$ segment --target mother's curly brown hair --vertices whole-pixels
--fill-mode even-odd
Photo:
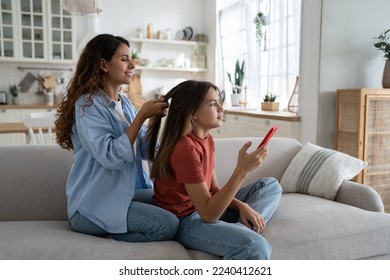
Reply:
[[[108,34],[100,34],[90,40],[81,54],[75,71],[67,86],[67,92],[57,111],[57,118],[55,122],[56,130],[56,142],[63,148],[69,150],[73,149],[73,144],[71,138],[72,126],[75,122],[74,118],[75,104],[79,97],[83,95],[88,95],[89,102],[88,106],[92,106],[92,96],[104,88],[105,80],[104,72],[100,68],[101,59],[103,58],[108,61],[111,60],[116,50],[121,44],[126,44],[129,48],[129,42],[125,39],[119,36],[115,36]]]

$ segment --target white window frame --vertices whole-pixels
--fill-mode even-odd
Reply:
[[[246,67],[245,66],[246,76],[243,84],[247,86],[247,100],[250,107],[258,107],[264,95],[268,92],[276,94],[282,110],[287,108],[289,98],[295,85],[296,78],[299,74],[300,22],[301,0],[223,0],[218,2],[219,48],[220,54],[216,56],[221,60],[216,66],[221,75],[218,84],[222,84],[226,94],[226,104],[230,106],[230,95],[232,88],[227,76],[227,72],[234,73],[235,61],[245,59]],[[256,43],[254,17],[260,11],[268,17],[269,22],[263,29],[264,36],[260,46]],[[237,37],[236,42],[229,40],[229,37]],[[291,28],[289,32],[285,32],[287,28]]]

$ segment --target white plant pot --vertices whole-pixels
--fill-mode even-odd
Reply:
[[[241,93],[239,94],[231,94],[231,100],[232,106],[239,106],[241,105],[240,102],[242,98],[242,94]]]
[[[21,104],[21,100],[20,97],[12,97],[12,104],[15,105],[20,105]]]

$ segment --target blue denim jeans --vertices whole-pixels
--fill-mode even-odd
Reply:
[[[271,244],[259,234],[243,225],[239,220],[239,210],[229,208],[216,223],[205,223],[196,212],[180,219],[179,229],[176,238],[186,248],[204,251],[214,255],[220,256],[224,259],[269,259],[272,249]],[[236,195],[237,199],[246,203],[263,216],[266,222],[270,219],[277,208],[279,204],[282,192],[282,188],[277,180],[270,177],[259,179],[258,181],[239,190]]]
[[[178,218],[173,214],[152,204],[152,198],[153,190],[136,190],[136,194],[128,210],[127,221],[127,232],[119,234],[111,234],[99,226],[94,223],[78,212],[71,217],[69,222],[71,226],[75,231],[96,236],[104,236],[110,234],[112,238],[119,241],[138,242],[144,242],[168,240],[174,239],[178,228],[179,222]]]

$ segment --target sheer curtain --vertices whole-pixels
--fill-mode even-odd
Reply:
[[[246,67],[246,77],[243,84],[248,86],[247,97],[250,107],[258,107],[264,95],[268,92],[272,92],[278,96],[277,101],[281,102],[281,109],[285,109],[294,86],[296,78],[299,74],[299,56],[301,0],[219,0],[218,4],[219,12],[219,28],[220,36],[219,45],[221,63],[216,66],[220,71],[220,78],[219,84],[223,84],[227,96],[226,100],[228,105],[231,86],[227,77],[227,72],[234,73],[234,67],[237,59],[245,59]],[[256,32],[253,20],[258,12],[262,12],[265,17],[266,24],[263,28],[263,37],[259,45],[256,41]]]

